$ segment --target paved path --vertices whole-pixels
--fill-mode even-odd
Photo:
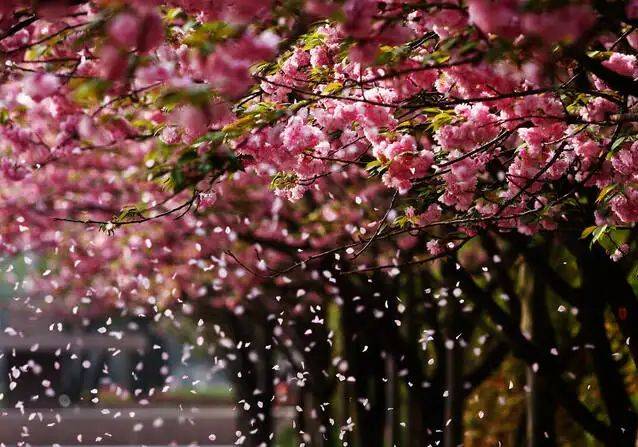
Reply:
[[[98,410],[83,410],[79,412],[56,411],[30,412],[22,416],[18,414],[0,415],[0,438],[2,442],[14,444],[25,442],[31,445],[46,445],[50,446],[54,443],[71,446],[88,445],[167,445],[210,444],[209,436],[214,435],[215,443],[224,444],[233,444],[235,440],[235,418],[232,410],[195,412],[166,409],[123,409],[111,410],[111,414],[103,414]]]
[[[29,409],[23,414],[16,410],[0,410],[0,442],[7,446],[15,445],[44,446],[50,447],[54,443],[64,447],[97,445],[102,446],[183,446],[191,444],[220,446],[233,444],[236,440],[235,427],[236,412],[232,407],[216,407],[214,408],[185,409],[171,408],[125,408],[111,409],[87,408],[61,409]],[[284,419],[290,416],[289,411],[281,410],[277,416]]]

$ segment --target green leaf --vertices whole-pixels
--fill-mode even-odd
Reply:
[[[170,179],[171,181],[172,188],[175,194],[184,190],[187,186],[185,176],[182,170],[176,168],[172,170]]]
[[[323,44],[325,40],[326,35],[316,30],[308,34],[303,37],[302,40],[304,43],[304,47],[303,45],[304,50],[310,50]]]
[[[447,111],[444,111],[434,116],[430,119],[430,128],[434,131],[438,130],[444,126],[449,124],[453,122],[455,118],[454,114]]]
[[[204,23],[194,29],[184,38],[182,42],[187,45],[193,47],[198,48],[202,51],[208,53],[213,51],[215,44],[236,36],[239,31],[237,28],[223,21],[216,21]]]
[[[188,147],[180,156],[178,160],[178,164],[185,164],[193,161],[197,159],[198,157],[197,153],[195,149],[191,147]]]
[[[343,84],[341,82],[335,81],[330,83],[325,86],[322,92],[324,94],[330,94],[335,93],[339,91],[343,88]]]
[[[629,137],[627,136],[624,136],[617,138],[613,143],[611,147],[611,152],[613,153],[621,145],[627,141]]]
[[[581,234],[580,239],[585,239],[591,235],[594,230],[598,227],[594,226],[589,226],[583,230]]]
[[[601,237],[605,234],[608,228],[608,224],[605,224],[605,225],[597,227],[596,228],[592,233],[593,237],[590,243],[590,249],[594,244],[599,241]]]
[[[381,166],[382,164],[380,160],[376,159],[371,161],[366,164],[366,170],[369,171],[373,170]]]
[[[180,8],[169,8],[165,15],[165,19],[169,21],[173,21],[179,18],[185,18],[186,16],[182,9]]]
[[[275,190],[285,190],[294,188],[297,184],[298,178],[297,174],[290,172],[280,172],[275,174],[268,189]]]
[[[596,203],[599,203],[603,201],[610,193],[616,189],[618,185],[616,184],[610,184],[603,188],[600,192],[598,196],[597,195]]]
[[[473,50],[477,47],[478,43],[478,41],[476,41],[472,40],[462,45],[460,49],[459,50],[459,54],[463,55]]]
[[[8,109],[4,108],[0,109],[0,125],[4,125],[8,123],[10,118]]]
[[[208,87],[194,87],[196,88],[176,89],[167,89],[157,100],[158,107],[164,107],[171,109],[180,104],[191,104],[195,106],[204,106],[211,103],[210,102],[216,96]]]
[[[90,105],[98,103],[103,99],[106,93],[111,86],[111,82],[109,81],[98,79],[91,79],[87,80],[83,80],[74,87],[72,95],[74,100],[79,103],[85,105]]]
[[[408,218],[405,216],[399,216],[394,220],[393,225],[394,227],[403,228],[407,226],[410,222]]]

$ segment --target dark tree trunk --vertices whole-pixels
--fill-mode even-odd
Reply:
[[[423,278],[418,271],[408,271],[406,288],[407,294],[405,301],[406,306],[405,317],[405,328],[407,336],[407,341],[410,345],[410,349],[419,349],[419,343],[423,322],[422,307],[425,300],[423,296],[425,288],[422,283]],[[407,407],[408,429],[406,433],[407,442],[405,443],[410,447],[420,447],[425,444],[423,443],[424,433],[424,416],[422,410],[422,403],[419,399],[423,398],[421,390],[423,385],[410,376],[407,381],[412,384],[407,396]],[[397,408],[395,403],[392,407]]]
[[[354,397],[352,404],[354,408],[358,445],[374,447],[383,445],[383,431],[385,415],[385,391],[382,380],[384,373],[384,365],[378,340],[366,331],[366,325],[373,325],[377,322],[371,314],[370,304],[362,300],[354,303],[351,296],[344,297],[342,325],[346,347],[347,360],[349,366],[347,374],[353,377],[355,381],[353,385]],[[357,312],[358,304],[365,307],[363,311]],[[363,346],[368,345],[368,350],[363,354]]]
[[[607,278],[603,281],[600,274],[610,270],[606,259],[602,259],[594,252],[582,259],[584,300],[579,316],[585,340],[592,347],[588,351],[591,355],[596,376],[598,381],[600,392],[612,425],[620,440],[616,445],[624,447],[633,447],[636,441],[637,423],[637,417],[624,383],[624,379],[620,370],[620,366],[613,357],[613,352],[605,328],[605,311],[606,303],[610,303],[617,299],[617,295],[624,293],[623,286],[626,281],[616,284]]]
[[[552,379],[547,377],[543,371],[535,371],[534,365],[527,365],[526,372],[527,385],[528,389],[526,397],[526,427],[527,439],[526,446],[531,447],[552,447],[556,446],[555,421],[556,403],[550,390],[548,381]],[[524,315],[522,325],[523,331],[529,334],[532,342],[539,346],[550,348],[555,346],[555,340],[546,301],[546,288],[539,273],[533,276],[533,291],[523,299]]]
[[[235,342],[243,341],[244,346],[249,341],[251,349],[255,349],[258,354],[256,362],[251,359],[250,351],[245,347],[241,349],[235,349],[236,359],[233,366],[233,379],[237,398],[239,402],[238,421],[239,430],[246,439],[244,445],[255,447],[271,446],[273,440],[274,424],[272,414],[272,406],[274,397],[272,368],[272,353],[264,347],[270,343],[271,335],[268,322],[265,321],[261,324],[248,330],[236,316],[232,315],[229,319]]]
[[[463,444],[463,405],[464,401],[463,380],[463,348],[460,343],[461,334],[461,308],[456,297],[449,296],[445,327],[444,332],[446,346],[445,355],[445,388],[448,395],[445,399],[444,434],[444,447],[457,447]]]
[[[635,365],[638,366],[638,300],[631,285],[627,282],[627,274],[618,263],[613,262],[601,247],[588,247],[582,240],[567,239],[569,247],[577,257],[590,265],[590,271],[605,282],[606,286],[601,291],[604,297],[603,301],[610,306],[620,330],[624,338]]]
[[[457,447],[463,444],[463,403],[465,396],[463,389],[463,348],[461,344],[463,337],[463,314],[459,298],[455,297],[452,291],[455,287],[454,264],[453,260],[447,260],[443,265],[442,270],[444,281],[450,285],[444,319],[443,335],[445,339],[445,390],[448,394],[445,398],[445,407],[443,443],[444,447]]]
[[[398,387],[395,361],[390,355],[386,359],[385,377],[387,378],[386,389],[386,393],[388,406],[393,408],[395,410],[387,412],[385,417],[384,438],[384,445],[393,445],[398,435],[396,427],[396,409],[400,407],[400,400]]]

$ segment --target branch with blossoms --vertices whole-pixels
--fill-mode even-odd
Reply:
[[[513,16],[520,16],[520,26],[490,21],[480,0],[466,5],[423,3],[406,8],[344,5],[345,20],[298,28],[278,55],[275,35],[255,34],[259,16],[244,16],[235,23],[189,23],[189,8],[155,11],[138,7],[107,6],[97,15],[82,3],[45,14],[25,8],[5,30],[3,40],[22,38],[17,44],[5,42],[5,53],[16,60],[10,67],[27,71],[10,75],[17,80],[30,78],[44,94],[60,88],[55,78],[68,66],[78,83],[62,87],[58,95],[81,100],[72,120],[78,123],[57,145],[40,132],[29,140],[41,141],[55,155],[45,162],[61,160],[78,139],[102,141],[116,130],[104,125],[104,115],[128,114],[127,123],[155,134],[160,147],[145,155],[147,165],[169,166],[172,186],[178,190],[214,174],[208,167],[194,177],[187,172],[199,163],[206,163],[207,152],[226,146],[240,156],[242,168],[260,175],[275,172],[274,192],[296,199],[310,188],[321,187],[322,179],[336,174],[367,175],[355,166],[368,163],[366,172],[402,194],[399,200],[419,212],[444,213],[448,218],[438,220],[446,225],[501,225],[500,213],[509,227],[517,225],[526,232],[554,228],[562,207],[582,185],[612,191],[598,202],[609,217],[607,228],[618,228],[633,222],[625,212],[634,193],[630,184],[625,192],[623,175],[604,171],[631,150],[634,112],[622,109],[623,95],[631,94],[634,82],[631,78],[632,56],[615,50],[632,48],[633,10],[628,6],[624,16],[607,17],[596,5],[569,5],[547,10],[521,11],[502,5]],[[251,71],[251,60],[229,77],[247,80],[230,92],[223,54],[244,45],[255,57],[277,58]],[[606,23],[627,23],[606,51],[596,34],[606,32]],[[24,158],[4,161],[6,175],[18,179],[29,173]],[[572,189],[560,197],[553,197],[552,182],[561,182],[565,175],[576,180]],[[8,107],[6,125],[13,132],[25,111]],[[574,17],[560,33],[551,21],[566,14]],[[127,29],[132,23],[149,28],[148,37]],[[608,143],[604,138],[609,126],[617,126]],[[187,205],[160,214],[165,215],[191,209]],[[526,78],[517,67],[537,70]],[[97,39],[103,31],[110,39],[106,45]],[[154,106],[159,112],[150,121],[142,116],[151,114]],[[43,94],[32,96],[36,102],[47,100]],[[170,42],[157,51],[163,37]],[[533,198],[534,206],[528,210],[527,199]],[[57,122],[48,127],[53,137]],[[71,51],[64,44],[80,45]],[[261,84],[251,88],[252,79]],[[38,33],[44,24],[48,32]]]
[[[566,214],[574,216],[573,202],[590,190],[601,193],[593,205],[597,215],[579,215],[584,232],[623,244],[613,232],[634,224],[634,202],[638,194],[633,186],[631,161],[636,148],[634,104],[626,99],[635,92],[634,11],[630,1],[623,10],[594,4],[545,5],[528,9],[503,3],[497,13],[483,0],[462,4],[439,2],[369,4],[362,0],[318,6],[309,1],[298,15],[269,2],[238,8],[223,3],[217,11],[197,9],[204,6],[176,1],[159,8],[107,2],[97,9],[84,2],[61,4],[56,10],[23,2],[7,10],[0,41],[7,65],[3,87],[3,139],[8,149],[2,163],[6,178],[17,180],[39,174],[33,167],[67,162],[71,154],[121,141],[137,152],[130,165],[174,192],[191,189],[215,196],[218,181],[230,181],[238,171],[271,178],[274,193],[296,201],[315,188],[329,188],[329,177],[347,176],[381,183],[398,194],[396,207],[411,210],[398,221],[415,231],[440,225],[471,233],[487,226],[530,233],[558,229]],[[185,203],[155,217],[163,217],[193,209]],[[109,220],[67,218],[101,225]],[[381,227],[362,247],[382,235]],[[144,223],[147,217],[122,221]],[[39,122],[37,131],[24,123]]]

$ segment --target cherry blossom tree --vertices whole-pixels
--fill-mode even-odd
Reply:
[[[246,383],[241,403],[249,414],[242,431],[255,432],[254,445],[270,442],[272,377],[265,372],[273,335],[290,341],[275,355],[287,355],[310,390],[301,406],[319,413],[318,432],[325,433],[332,417],[323,404],[338,386],[320,376],[328,369],[352,384],[357,424],[366,427],[381,421],[388,395],[378,379],[406,366],[406,386],[417,384],[412,409],[433,401],[432,415],[422,408],[412,416],[433,433],[416,434],[412,442],[437,442],[443,430],[447,446],[461,443],[463,402],[470,392],[462,390],[465,347],[454,340],[476,341],[478,322],[496,339],[488,357],[478,359],[470,385],[472,391],[498,368],[510,350],[527,365],[528,385],[536,391],[529,402],[533,446],[552,430],[535,395],[553,393],[549,407],[561,406],[584,430],[607,445],[634,445],[637,418],[614,355],[607,308],[634,365],[638,355],[638,308],[632,287],[634,224],[638,218],[638,191],[635,180],[638,17],[637,2],[487,1],[164,1],[15,1],[0,5],[0,53],[4,62],[0,87],[0,248],[11,255],[35,253],[50,260],[52,269],[30,279],[30,287],[76,306],[88,297],[86,312],[123,311],[163,315],[164,308],[193,302],[204,315],[222,308],[241,372],[254,362],[250,351],[236,347],[252,335],[237,317],[246,312],[264,328],[254,341],[264,362]],[[590,375],[598,380],[606,420],[588,406],[566,378],[573,368],[553,350],[573,344],[594,345],[591,368],[573,376]],[[548,304],[556,296],[574,308],[581,334],[553,337]],[[396,294],[436,309],[445,296],[446,310],[419,317],[406,332],[395,327],[413,317],[396,300],[379,310],[373,297]],[[332,300],[339,302],[346,363],[333,363],[330,331],[325,324]],[[422,368],[416,331],[426,326],[437,332],[434,355],[442,369]],[[525,280],[496,259],[517,260],[532,272],[533,290],[525,292]],[[356,347],[374,350],[373,371],[363,371],[364,358]],[[376,319],[392,344],[371,341]],[[361,445],[379,442],[380,432],[358,433]],[[561,259],[568,258],[575,271],[561,272]],[[253,388],[263,388],[266,398],[250,397]],[[282,312],[298,326],[276,322]],[[303,356],[313,341],[321,353]],[[435,376],[432,393],[419,387]],[[592,279],[604,273],[609,289]],[[445,290],[426,298],[423,289]],[[340,435],[349,436],[345,417]]]

